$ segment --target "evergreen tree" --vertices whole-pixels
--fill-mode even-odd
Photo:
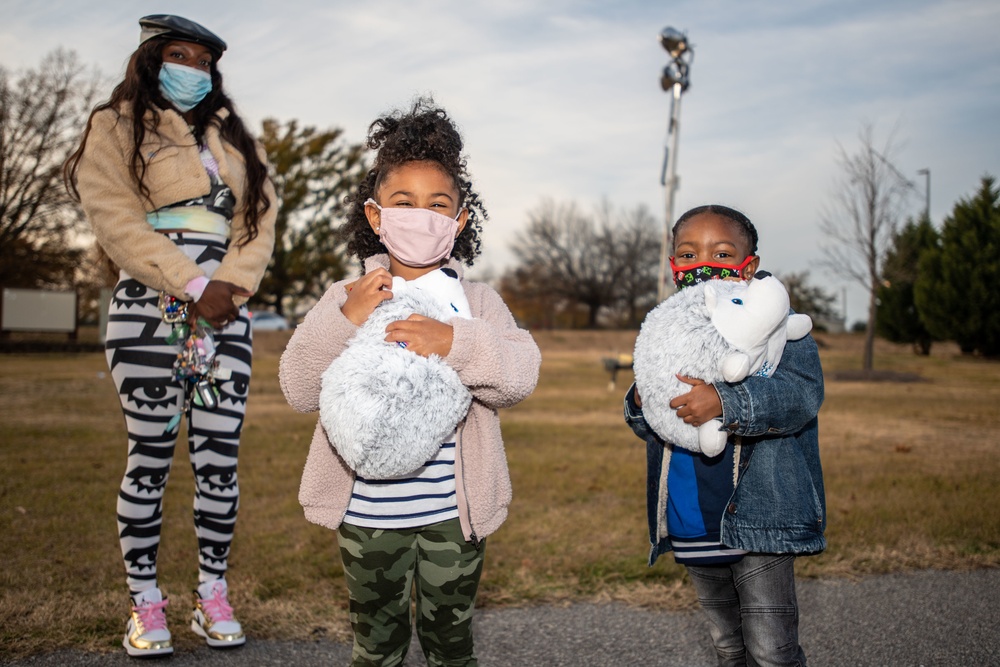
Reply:
[[[955,340],[965,354],[977,353],[989,357],[1000,356],[1000,251],[1000,192],[995,186],[995,179],[988,175],[982,178],[979,190],[973,198],[961,200],[943,224],[940,247],[923,253],[919,265],[919,272],[914,289],[916,305],[921,319],[929,331],[940,339]]]
[[[895,234],[883,265],[883,282],[878,291],[878,309],[876,315],[876,332],[891,342],[912,344],[917,354],[928,355],[934,338],[920,319],[914,297],[914,287],[921,253],[938,248],[938,235],[926,214],[917,221],[909,220],[905,227]]]

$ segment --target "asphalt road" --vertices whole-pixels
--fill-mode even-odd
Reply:
[[[947,666],[976,667],[1000,666],[1000,569],[965,572],[929,571],[871,577],[859,581],[827,580],[798,582],[801,609],[800,638],[812,666]],[[616,667],[623,666],[710,667],[715,664],[706,624],[699,612],[652,611],[615,604],[580,604],[563,607],[536,607],[479,611],[475,620],[477,651],[482,667]],[[242,648],[219,652],[206,648],[174,654],[170,659],[144,662],[181,667],[217,667],[271,665],[305,667],[349,664],[350,645],[330,642],[283,642],[255,641],[251,640]],[[39,667],[135,666],[122,650],[113,654],[90,654],[77,651],[64,651],[15,662],[0,660],[0,664]],[[426,664],[415,643],[405,663],[407,667]]]

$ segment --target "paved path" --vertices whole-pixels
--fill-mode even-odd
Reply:
[[[966,572],[930,571],[872,577],[856,582],[840,580],[803,581],[798,585],[801,610],[801,641],[813,666],[946,666],[977,667],[1000,666],[1000,569]],[[621,666],[708,667],[714,665],[706,624],[698,612],[668,612],[637,609],[618,604],[578,604],[565,607],[537,607],[481,611],[476,618],[477,649],[482,667],[617,667]],[[275,642],[250,640],[246,646],[230,651],[213,651],[206,648],[175,654],[170,660],[145,662],[173,667],[219,667],[269,665],[305,667],[349,664],[350,645],[327,642]],[[136,666],[122,651],[114,654],[90,654],[74,651],[63,651],[18,662],[0,662],[7,665],[42,667]],[[426,664],[415,645],[404,664],[408,667]]]

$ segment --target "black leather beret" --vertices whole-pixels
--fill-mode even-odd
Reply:
[[[172,15],[158,14],[143,17],[138,21],[141,28],[140,44],[154,37],[165,37],[200,44],[212,50],[218,60],[228,46],[222,39],[201,25],[183,17]]]

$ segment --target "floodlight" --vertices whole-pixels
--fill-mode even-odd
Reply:
[[[689,50],[689,45],[685,34],[671,27],[666,27],[661,32],[659,36],[660,43],[667,52],[674,58],[678,58],[684,53]]]
[[[687,89],[689,82],[686,65],[678,61],[673,61],[665,67],[661,76],[661,86],[664,91],[670,91],[675,84],[681,84],[682,91]]]

